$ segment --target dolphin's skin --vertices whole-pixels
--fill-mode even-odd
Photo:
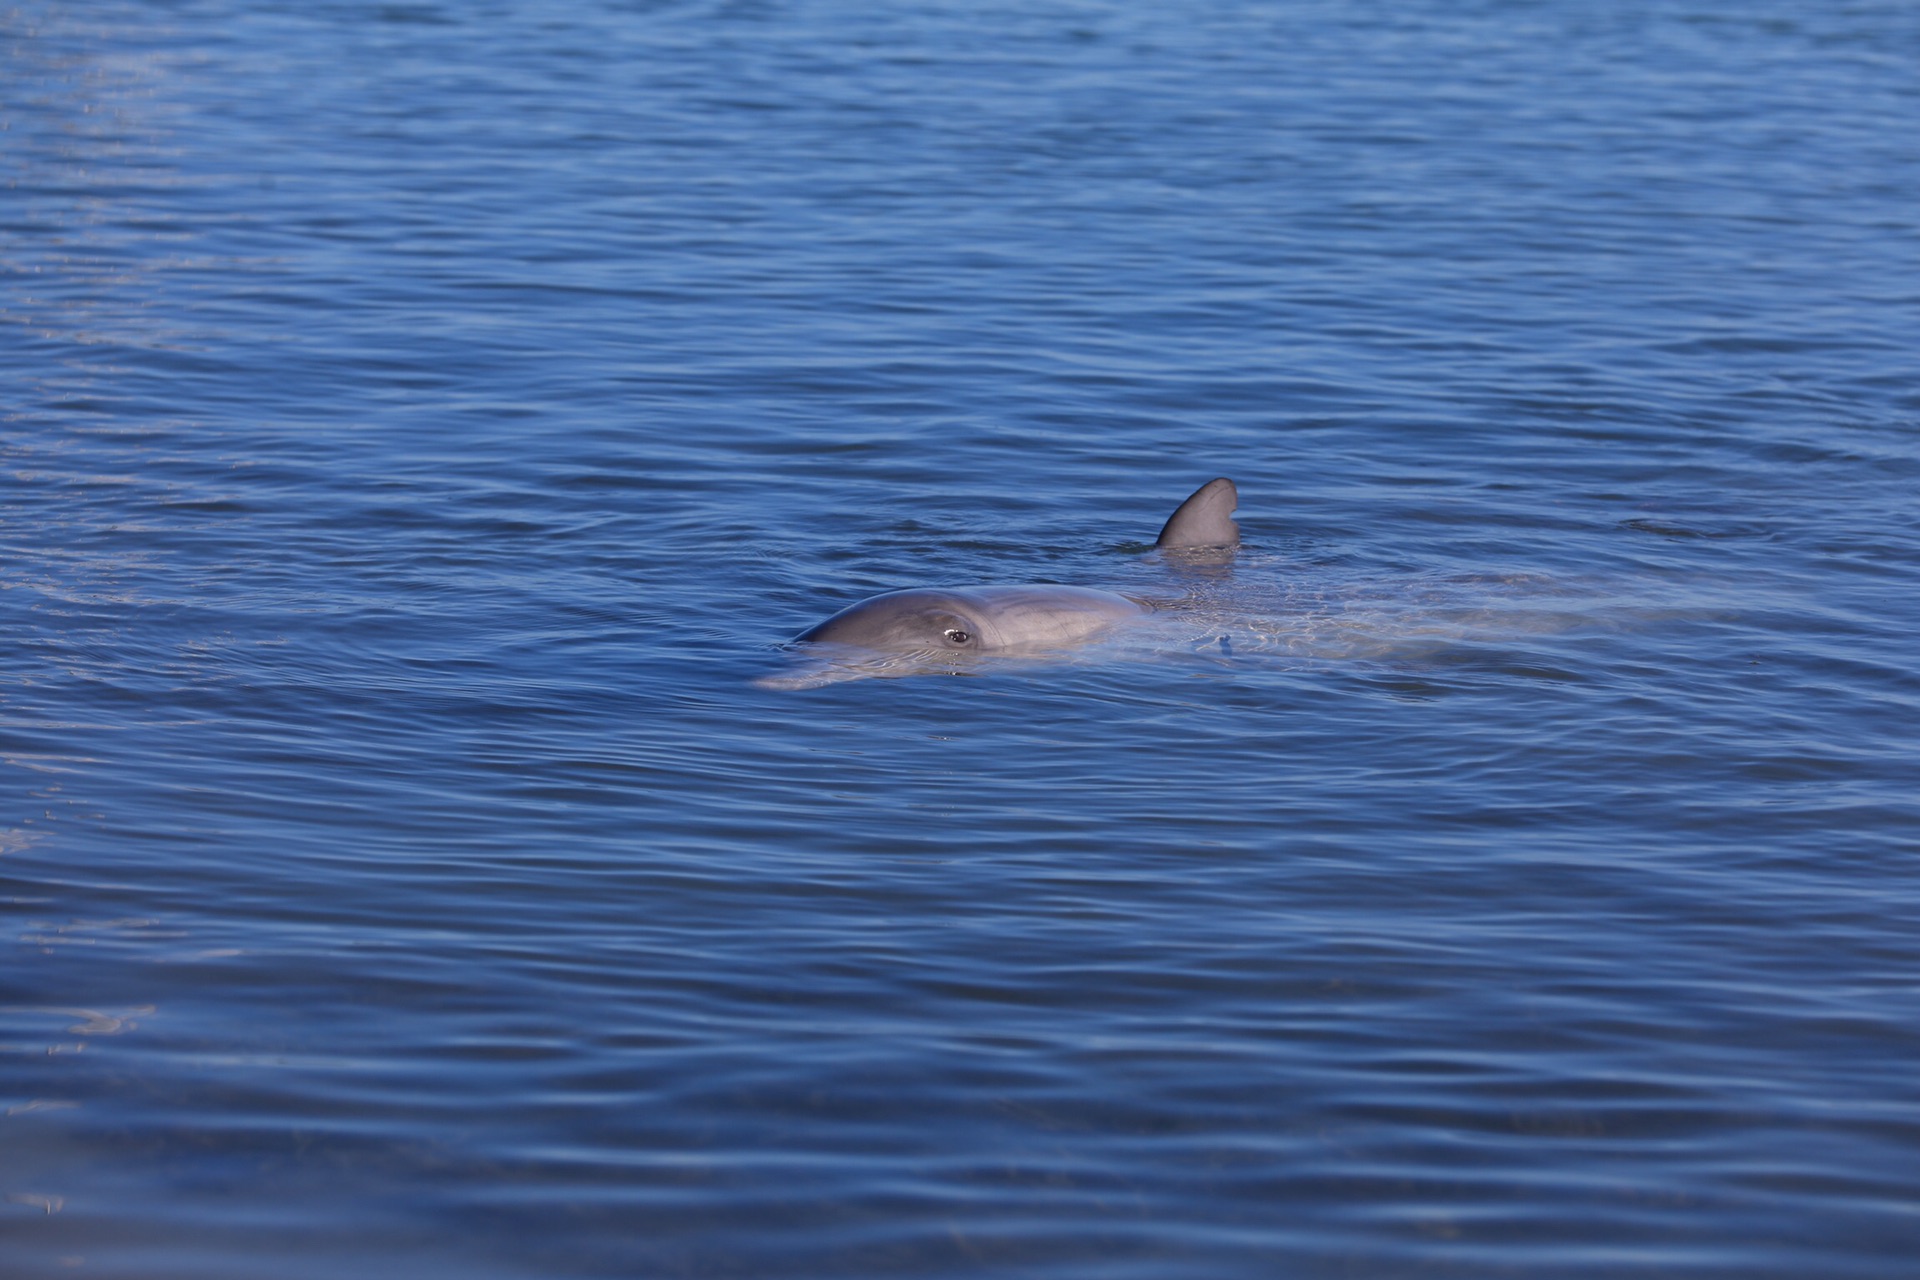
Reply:
[[[1115,622],[1147,613],[1147,607],[1112,592],[1068,586],[1034,584],[940,589],[911,589],[885,593],[852,606],[800,635],[795,643],[848,645],[871,650],[991,653],[1064,647],[1091,638]]]
[[[1157,539],[1156,546],[1162,549],[1223,549],[1239,545],[1238,525],[1230,518],[1237,507],[1237,488],[1230,479],[1222,477],[1209,482],[1193,493],[1169,518]]]
[[[914,670],[952,669],[943,664],[965,655],[1034,653],[1065,648],[1096,637],[1114,625],[1152,612],[1152,606],[1113,592],[1072,586],[1028,584],[908,589],[886,593],[855,604],[799,635],[792,643],[826,660],[796,674],[766,677],[756,683],[775,688],[798,688],[873,675],[907,674]],[[1238,496],[1232,481],[1220,477],[1201,487],[1177,509],[1162,531],[1155,546],[1175,553],[1229,556],[1240,540],[1232,516]]]

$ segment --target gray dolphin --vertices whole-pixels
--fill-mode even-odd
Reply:
[[[766,677],[757,682],[765,687],[797,688],[874,675],[907,674],[917,670],[951,669],[950,659],[973,654],[1011,655],[1061,649],[1092,639],[1118,623],[1153,612],[1154,605],[1118,593],[1090,588],[1045,584],[898,589],[850,606],[799,635],[790,644],[828,660],[795,673]],[[1231,517],[1237,505],[1237,491],[1231,479],[1217,478],[1197,489],[1169,518],[1155,542],[1161,550],[1212,560],[1238,546],[1240,532]]]

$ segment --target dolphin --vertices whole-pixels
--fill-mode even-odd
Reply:
[[[917,670],[952,670],[948,660],[966,655],[1019,655],[1057,650],[1091,640],[1118,624],[1153,613],[1153,603],[1110,591],[1051,583],[906,589],[888,592],[856,603],[798,635],[787,647],[826,660],[796,673],[765,677],[756,682],[764,687],[799,688],[874,675],[908,674]],[[1231,517],[1238,504],[1234,482],[1223,476],[1200,487],[1177,508],[1161,530],[1155,547],[1178,556],[1216,563],[1239,545],[1239,530]]]

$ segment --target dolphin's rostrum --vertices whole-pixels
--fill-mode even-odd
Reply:
[[[866,676],[936,669],[941,658],[972,654],[1018,654],[1060,649],[1091,639],[1118,623],[1152,612],[1151,605],[1111,591],[1047,584],[902,589],[872,597],[843,610],[801,634],[791,643],[830,660],[797,674],[768,677],[757,682],[768,687],[804,687]],[[1219,477],[1198,489],[1170,516],[1155,545],[1162,550],[1181,552],[1209,550],[1229,552],[1240,540],[1232,515],[1238,500],[1233,481]]]

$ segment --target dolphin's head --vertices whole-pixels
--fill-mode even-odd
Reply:
[[[797,658],[792,666],[754,681],[765,688],[797,689],[866,678],[908,675],[928,671],[954,671],[969,664],[971,656],[994,647],[999,635],[991,622],[953,592],[930,589],[908,589],[883,594],[850,606],[796,637],[789,646]]]
[[[843,645],[883,651],[978,652],[992,644],[993,630],[968,603],[952,592],[930,589],[908,589],[886,593],[861,602],[841,611],[797,637],[795,643]]]
[[[1027,584],[900,590],[869,598],[844,610],[796,637],[789,647],[801,653],[799,666],[756,682],[767,688],[803,688],[844,680],[971,669],[978,655],[1035,655],[1061,650],[1098,636],[1112,624],[1148,612],[1146,605],[1113,593],[1053,584]]]

